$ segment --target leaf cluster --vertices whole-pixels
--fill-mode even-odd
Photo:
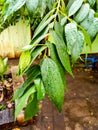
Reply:
[[[48,94],[51,100],[55,105],[58,109],[60,113],[61,112],[64,99],[64,93],[66,86],[66,72],[73,76],[72,67],[79,57],[81,55],[84,45],[88,45],[91,49],[91,42],[95,39],[98,32],[98,17],[97,19],[98,1],[96,0],[59,0],[17,0],[11,1],[13,0],[7,0],[4,5],[3,12],[2,12],[4,20],[5,25],[6,21],[18,14],[17,12],[22,10],[25,6],[27,13],[28,19],[32,24],[33,32],[33,36],[30,43],[24,47],[23,46],[23,51],[19,61],[18,70],[17,75],[22,75],[26,74],[27,78],[23,84],[15,93],[13,99],[17,99],[18,103],[15,110],[15,119],[19,113],[20,114],[21,110],[24,110],[26,120],[30,118],[35,115],[38,111],[38,105],[45,96],[45,94]],[[84,18],[82,10],[80,11],[82,7],[85,3],[89,4],[89,8],[88,12]],[[89,25],[87,29],[80,23],[85,21],[85,18],[88,25]],[[38,57],[41,57],[39,65],[33,64]],[[83,21],[77,22],[75,18],[78,14],[77,20],[80,21],[81,16]],[[92,9],[94,13],[89,16],[90,9]],[[93,22],[91,22],[91,15],[93,18]],[[70,57],[71,55],[72,62],[70,62]],[[93,33],[93,37],[89,34]],[[91,28],[89,31],[89,26]]]

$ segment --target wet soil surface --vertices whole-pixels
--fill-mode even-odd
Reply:
[[[62,113],[59,115],[56,109],[52,103],[46,98],[45,100],[41,102],[40,107],[40,109],[38,115],[35,116],[34,119],[33,123],[28,126],[22,127],[12,124],[9,126],[9,130],[51,130],[98,130],[98,72],[95,68],[95,70],[82,68],[83,67],[75,67],[74,69],[73,67],[74,78],[72,77],[68,74],[66,76],[67,88],[65,92],[65,96],[63,108]],[[10,65],[17,65],[17,62],[15,61],[11,61]],[[0,130],[8,130],[8,126],[6,127],[0,127],[1,128]]]
[[[64,116],[65,126],[65,130],[98,130],[98,71],[96,70],[80,68],[74,68],[74,78],[73,78],[69,75],[67,75],[67,89],[65,93],[65,99],[63,108]]]

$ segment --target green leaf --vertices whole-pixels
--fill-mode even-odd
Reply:
[[[18,10],[25,4],[26,0],[8,0],[5,2],[4,9],[4,22],[8,17],[9,16]]]
[[[7,70],[8,64],[8,57],[7,57],[6,58],[5,57],[3,61],[4,61],[5,72]]]
[[[43,19],[35,31],[33,37],[34,39],[47,25],[57,16],[55,14],[51,16],[49,15],[54,11],[52,11],[48,13]],[[50,16],[50,17],[49,18],[49,16]]]
[[[63,37],[64,31],[63,26],[61,26],[59,22],[55,21],[54,26],[54,28],[57,34]]]
[[[68,11],[69,9],[74,2],[74,0],[69,0],[66,8],[67,8]]]
[[[86,30],[82,27],[79,25],[77,26],[80,28],[84,35],[84,38],[85,42],[90,48],[90,50],[92,45],[90,37]]]
[[[38,6],[40,11],[39,11],[41,15],[42,18],[46,10],[46,0],[39,0]]]
[[[34,48],[38,45],[39,42],[40,44],[40,41],[47,37],[49,34],[48,35],[49,29],[53,28],[54,24],[54,22],[51,23],[45,28],[39,33],[41,34],[39,34],[34,38],[32,39],[30,45],[31,43],[33,49]]]
[[[27,120],[36,115],[38,111],[38,103],[39,103],[36,97],[34,97],[34,99],[30,102],[27,104],[24,114],[25,116],[25,120]]]
[[[32,62],[34,61],[41,52],[47,48],[47,46],[45,45],[41,46],[40,48],[40,46],[34,49],[35,50],[31,52]]]
[[[94,16],[98,18],[98,13],[96,11],[94,15]]]
[[[0,75],[3,75],[5,70],[4,62],[2,57],[0,55]]]
[[[31,45],[25,45],[22,49],[23,51],[27,51],[32,49],[33,46]]]
[[[34,80],[34,82],[37,92],[37,100],[39,101],[45,97],[45,89],[43,83],[40,78],[38,78]]]
[[[67,43],[67,44],[68,51],[71,55],[72,49],[74,45],[77,41],[77,28],[76,23],[72,22],[67,24],[66,23],[65,30],[65,35]]]
[[[40,46],[34,49],[31,53],[31,61],[27,68],[25,69],[24,74],[32,64],[34,60],[38,57],[39,54],[47,48],[47,46],[45,44],[44,46]]]
[[[26,0],[26,6],[28,11],[31,16],[33,15],[33,14],[36,10],[37,9],[39,0]]]
[[[41,40],[42,40],[50,34],[47,34],[49,29],[49,26],[48,26],[42,30],[43,31],[39,33],[36,37],[32,39],[30,43],[32,46],[32,48],[36,47]]]
[[[84,36],[82,32],[80,31],[78,31],[77,34],[77,40],[74,45],[73,44],[71,55],[72,53],[72,63],[74,64],[79,57],[83,49],[84,43]]]
[[[47,44],[50,52],[50,56],[53,61],[57,64],[59,71],[61,75],[64,86],[65,89],[66,87],[66,78],[65,71],[64,67],[63,67],[61,62],[57,53],[56,46],[52,43],[48,41],[46,44]]]
[[[72,72],[70,64],[70,61],[69,56],[67,52],[67,48],[65,43],[62,37],[63,36],[58,35],[54,30],[50,30],[50,37],[51,37],[53,41],[52,41],[56,46],[57,52],[61,62],[65,69],[72,75],[73,75]]]
[[[61,10],[64,14],[66,11],[66,9],[64,0],[61,0]]]
[[[31,82],[32,83],[35,78],[36,80],[36,77],[40,75],[40,67],[37,65],[33,65],[35,66],[30,67],[28,71],[29,71],[27,75],[28,77],[27,78],[21,87],[16,90],[14,94],[13,99],[14,100],[20,97],[24,94],[24,92],[27,88],[31,86]],[[30,71],[31,70],[33,71]]]
[[[31,73],[34,74],[35,74],[37,70],[40,71],[40,69],[39,65],[32,65],[30,66],[29,66],[27,70],[25,72],[28,78],[29,77],[31,76]]]
[[[54,9],[53,8],[53,6],[56,0],[47,0],[47,6],[49,9],[50,10]]]
[[[54,61],[52,59],[48,58],[44,58],[41,64],[41,72],[42,78],[46,91],[53,102],[56,106],[60,112],[61,112],[64,99],[64,87],[60,73],[58,67]]]
[[[61,26],[64,26],[67,22],[67,18],[65,17],[63,17],[60,22]]]
[[[3,111],[6,107],[4,105],[0,105],[0,111]]]
[[[18,73],[17,74],[21,75],[29,64],[30,64],[31,58],[31,56],[30,51],[25,51],[23,52],[22,52],[21,56],[20,56],[18,68]]]
[[[96,1],[97,0],[88,0],[89,3],[91,7],[93,7]]]
[[[20,113],[26,104],[27,101],[30,95],[36,92],[35,86],[34,85],[30,87],[28,91],[26,91],[26,93],[21,97],[17,99],[17,104],[15,108],[15,120],[16,118]]]
[[[47,48],[47,46],[46,45],[42,46],[37,45],[40,47],[36,47],[35,45],[36,48],[31,50],[30,57],[31,55],[31,60],[27,67],[24,69],[25,70],[21,72],[21,75],[23,75],[28,69],[32,64],[33,62],[41,52]],[[34,46],[33,45],[33,47],[34,47]]]
[[[73,15],[78,11],[81,6],[83,2],[83,0],[74,0],[74,1],[70,7],[68,11],[68,15],[69,17]]]

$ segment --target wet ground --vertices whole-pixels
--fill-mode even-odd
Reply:
[[[20,127],[16,126],[11,128],[11,126],[9,130],[41,130],[98,130],[98,72],[95,68],[95,70],[90,69],[86,69],[82,67],[78,66],[77,68],[77,66],[73,69],[74,77],[73,79],[69,74],[66,75],[67,87],[66,91],[65,92],[65,98],[62,112],[60,115],[57,111],[53,104],[47,98],[43,101],[41,102],[40,106],[40,110],[37,116],[35,116],[33,124],[28,125],[30,126]],[[10,64],[12,66],[17,65],[17,61],[11,61]],[[6,129],[2,128],[4,129],[0,129],[1,130],[8,130],[6,127]]]
[[[73,78],[69,75],[67,75],[67,89],[65,93],[65,100],[63,108],[64,116],[65,126],[65,130],[98,130],[98,71],[96,70],[80,68],[75,68],[73,72],[74,72],[74,78]]]

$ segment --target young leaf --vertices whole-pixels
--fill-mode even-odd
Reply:
[[[36,97],[34,95],[34,99],[30,102],[28,103],[26,108],[25,111],[24,116],[25,114],[25,120],[27,120],[36,115],[38,111],[38,103],[39,103]]]
[[[34,82],[37,92],[37,100],[39,101],[45,97],[45,89],[43,83],[40,78],[38,78],[34,80]]]
[[[22,52],[22,53],[19,60],[19,69],[17,74],[21,75],[26,68],[30,63],[31,59],[31,55],[29,51],[26,51]]]
[[[73,15],[78,11],[81,6],[83,2],[83,0],[74,0],[74,1],[70,7],[68,11],[68,15],[69,17]]]
[[[53,102],[56,106],[60,112],[61,112],[64,99],[64,85],[62,81],[61,75],[59,71],[58,67],[54,61],[52,59],[48,58],[44,58],[41,64],[41,72],[42,78],[46,91]]]
[[[16,118],[20,113],[25,105],[28,99],[31,94],[36,92],[35,86],[34,85],[30,87],[28,91],[26,91],[26,93],[21,97],[17,99],[17,103],[18,102],[15,108],[15,120]]]
[[[50,35],[53,41],[53,42],[56,46],[57,52],[61,62],[65,69],[72,75],[73,75],[72,72],[70,64],[69,56],[67,52],[67,48],[65,43],[62,37],[63,36],[58,35],[54,30],[50,30]]]

